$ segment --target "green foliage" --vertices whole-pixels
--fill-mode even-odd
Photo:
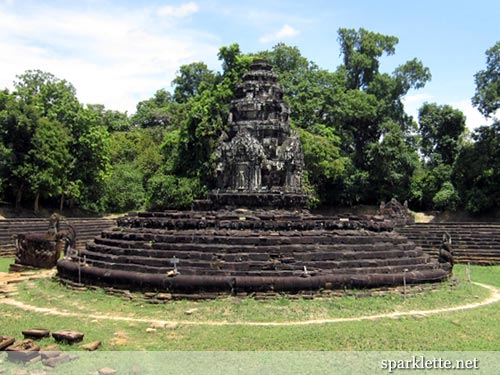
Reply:
[[[436,104],[425,103],[419,110],[419,130],[421,137],[421,151],[431,165],[436,165],[442,163],[449,165],[453,164],[460,148],[463,135],[466,127],[464,114],[459,110],[453,109],[450,105],[439,106]]]
[[[66,81],[58,79],[51,74],[37,70],[27,72],[19,76],[15,86],[16,90],[11,95],[3,94],[1,100],[0,116],[2,153],[8,157],[1,167],[3,176],[8,181],[4,185],[5,194],[19,206],[27,198],[35,200],[35,209],[37,209],[39,197],[51,200],[59,198],[61,208],[66,196],[72,204],[77,204],[82,207],[103,210],[99,202],[102,197],[103,185],[109,165],[107,145],[108,133],[103,124],[103,112],[94,108],[84,108],[77,100],[74,87]]]
[[[456,207],[459,200],[458,194],[453,184],[449,181],[445,181],[442,185],[440,190],[436,193],[432,199],[435,208],[442,210],[447,209],[454,210]]]
[[[177,126],[179,106],[174,101],[171,94],[164,89],[160,89],[155,94],[153,98],[139,102],[136,108],[136,113],[132,116],[131,121],[132,125],[143,128],[160,127]]]
[[[146,197],[146,193],[143,184],[144,176],[134,163],[125,163],[123,164],[118,164],[113,166],[111,174],[106,184],[106,198],[105,202],[107,211],[114,212],[123,212],[142,209],[145,203]]]
[[[177,159],[174,164],[174,171],[176,175],[199,179],[203,186],[212,186],[214,165],[213,154],[222,131],[227,122],[230,101],[233,97],[234,90],[242,75],[247,71],[253,58],[242,54],[237,43],[227,47],[222,47],[219,52],[219,58],[222,62],[223,72],[218,78],[215,85],[209,90],[204,90],[187,102],[185,116],[180,125]]]
[[[40,70],[28,71],[18,77],[14,92],[0,90],[0,198],[20,205],[40,199],[53,205],[57,202],[94,211],[139,209],[142,205],[155,209],[186,207],[214,183],[214,153],[227,120],[234,90],[255,57],[265,58],[273,64],[291,111],[291,125],[300,132],[305,159],[304,185],[314,204],[376,204],[394,197],[405,200],[418,209],[449,209],[465,207],[472,212],[482,212],[500,207],[498,125],[476,129],[469,144],[465,140],[465,115],[447,105],[426,104],[419,110],[419,126],[404,110],[403,99],[409,90],[422,88],[431,78],[430,70],[415,58],[396,67],[392,73],[381,72],[381,58],[395,54],[398,38],[361,29],[339,29],[338,36],[343,63],[334,71],[322,69],[302,55],[298,48],[279,43],[272,50],[249,54],[242,53],[238,44],[221,47],[218,54],[222,67],[221,73],[210,71],[205,63],[197,62],[181,66],[173,82],[173,94],[161,88],[149,99],[140,102],[134,115],[108,110],[98,104],[84,106],[77,100],[75,88],[68,82]],[[472,101],[484,115],[491,116],[499,108],[500,42],[487,51],[487,68],[476,75],[476,93]]]
[[[193,199],[199,198],[204,191],[200,184],[199,180],[195,178],[178,177],[173,175],[163,174],[159,172],[150,179],[147,184],[147,210],[154,210],[179,209],[190,209]]]
[[[319,201],[314,203],[328,203],[320,200],[334,199],[328,195],[333,192],[333,188],[344,175],[346,159],[340,156],[340,150],[338,146],[339,138],[333,134],[332,129],[322,126],[318,126],[310,130],[314,130],[315,134],[299,128],[299,133],[303,151],[305,164],[307,165],[307,185],[310,189],[309,193]]]
[[[216,81],[216,75],[210,70],[208,68],[206,64],[202,62],[197,62],[186,65],[180,67],[178,74],[172,83],[174,86],[174,93],[173,97],[176,102],[183,103],[196,96],[204,90],[206,89],[210,89]]]
[[[473,213],[478,213],[490,211],[496,208],[500,207],[500,123],[496,122],[490,126],[485,126],[475,129],[472,137],[475,142],[465,146],[458,157],[453,172],[453,177],[457,184],[459,193],[464,204],[467,210]]]
[[[124,131],[129,130],[131,126],[131,122],[127,114],[122,112],[110,110],[106,110],[104,105],[100,104],[94,104],[92,105],[87,105],[87,108],[92,111],[94,111],[100,116],[101,120],[101,124],[106,127],[109,132],[120,131]]]
[[[405,142],[400,125],[391,121],[383,123],[384,135],[381,141],[372,144],[368,153],[369,161],[369,179],[372,193],[375,198],[379,200],[387,201],[394,197],[401,201],[409,199],[409,192],[413,175],[419,163],[418,153]]]
[[[395,53],[395,45],[399,42],[398,38],[368,31],[362,28],[357,31],[353,29],[340,28],[338,31],[338,39],[342,55],[347,78],[347,88],[353,90],[366,88],[378,73],[379,69],[379,59],[385,53],[390,56]]]
[[[476,91],[472,99],[473,104],[484,116],[489,117],[495,114],[495,113],[500,107],[500,42],[497,42],[495,45],[486,51],[486,69],[480,71],[475,75]]]
[[[68,179],[68,173],[71,157],[69,150],[69,145],[70,139],[65,128],[60,124],[43,118],[39,120],[38,125],[32,139],[32,147],[28,154],[29,161],[23,166],[29,170],[29,177],[30,189],[35,195],[35,211],[38,211],[38,197],[51,197],[60,196],[63,192]]]

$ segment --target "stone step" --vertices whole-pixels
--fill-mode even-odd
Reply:
[[[194,256],[187,257],[188,254],[178,254],[179,263],[186,264],[191,267],[202,268],[218,268],[223,267],[233,269],[260,269],[277,266],[294,269],[302,269],[304,265],[321,268],[355,267],[359,264],[386,265],[391,264],[410,263],[412,264],[425,262],[425,258],[415,253],[406,256],[379,258],[375,258],[369,257],[369,254],[339,254],[339,256],[334,258],[315,254],[309,254],[301,258],[290,256],[270,255],[267,259],[251,257],[250,254],[240,254],[236,257],[229,257],[223,254],[206,254],[199,257]],[[130,264],[143,265],[172,268],[170,258],[153,258],[145,256],[116,256],[101,252],[85,250],[81,253],[88,264],[95,260],[115,264],[119,264],[123,265]]]
[[[249,266],[239,264],[229,263],[221,264],[219,268],[212,268],[205,265],[201,267],[191,263],[178,265],[178,271],[183,275],[246,276],[272,276],[276,277],[298,275],[304,274],[304,263],[297,267],[274,265],[273,267],[263,268],[259,265]],[[399,260],[393,260],[393,264],[387,264],[389,261],[377,263],[367,261],[347,264],[343,262],[333,264],[315,263],[314,262],[305,264],[309,273],[321,268],[323,273],[333,272],[335,274],[356,274],[387,273],[402,272],[406,269],[410,272],[418,270],[423,270],[432,269],[431,264],[421,263],[412,263],[411,261]],[[171,265],[161,267],[143,264],[132,264],[110,263],[105,261],[95,260],[90,260],[87,264],[92,267],[96,267],[104,269],[157,274],[167,274],[173,270],[173,266]],[[328,269],[324,266],[330,266]]]
[[[121,262],[126,263],[131,259],[148,260],[153,259],[157,259],[161,261],[175,257],[179,259],[191,259],[237,261],[244,261],[248,260],[255,261],[269,260],[281,258],[290,258],[302,261],[335,260],[383,259],[406,257],[420,257],[423,253],[420,249],[408,250],[394,249],[374,252],[370,251],[340,250],[332,251],[325,248],[320,251],[316,250],[307,252],[295,252],[294,249],[285,248],[273,249],[271,251],[230,253],[219,250],[219,252],[208,252],[196,250],[196,248],[184,251],[180,251],[164,250],[166,251],[135,249],[118,249],[103,245],[94,245],[90,244],[87,249],[81,251],[81,255],[89,257],[95,254],[104,254],[115,262]]]
[[[113,252],[115,247],[119,253],[121,249],[134,249],[139,252],[143,250],[199,251],[210,252],[218,252],[220,251],[233,253],[241,251],[246,252],[271,252],[282,249],[291,250],[295,252],[302,252],[322,250],[323,249],[331,252],[341,250],[371,251],[373,252],[396,249],[401,250],[410,250],[414,248],[414,244],[410,242],[403,243],[381,242],[366,244],[344,243],[336,243],[332,242],[328,243],[297,244],[293,243],[281,245],[270,245],[263,241],[256,241],[251,244],[242,244],[235,246],[230,243],[217,243],[185,242],[181,243],[167,242],[159,242],[129,241],[121,239],[103,238],[95,238],[93,242],[88,244],[89,246],[98,245],[105,245],[110,247],[109,251]]]
[[[158,231],[118,231],[104,231],[101,237],[112,239],[130,241],[135,241],[157,243],[195,243],[218,244],[243,245],[264,244],[270,245],[293,244],[328,244],[332,243],[353,244],[369,244],[384,240],[384,238],[377,238],[365,235],[357,235],[348,233],[341,235],[325,231],[305,232],[271,232],[271,233],[248,231],[237,231],[215,232],[209,233],[201,231],[165,231],[161,233]],[[406,238],[401,236],[391,238],[392,243],[403,243],[408,242]]]

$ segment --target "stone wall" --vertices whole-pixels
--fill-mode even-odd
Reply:
[[[438,251],[441,244],[443,234],[446,232],[450,234],[452,239],[452,245],[455,261],[458,263],[466,263],[486,265],[495,264],[500,264],[500,222],[483,223],[451,222],[449,223],[420,223],[398,227],[396,230],[413,241],[427,253],[434,257],[438,257]]]

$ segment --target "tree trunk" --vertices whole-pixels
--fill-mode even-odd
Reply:
[[[34,207],[34,212],[37,213],[39,212],[39,202],[40,194],[38,191],[35,196]]]
[[[60,205],[59,209],[61,215],[63,210],[64,204],[65,194],[63,193],[62,192],[60,201]]]
[[[20,208],[20,206],[22,198],[22,194],[24,186],[25,185],[21,185],[17,191],[16,194],[16,199],[15,206],[16,210]]]

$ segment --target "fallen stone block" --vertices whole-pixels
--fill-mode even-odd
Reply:
[[[84,334],[80,332],[68,330],[60,330],[62,331],[53,332],[52,335],[54,339],[58,342],[65,342],[69,344],[74,344],[72,343],[80,342],[83,340]]]
[[[50,330],[46,329],[42,329],[37,328],[33,329],[23,330],[22,333],[25,339],[40,339],[48,337],[50,337]]]
[[[98,349],[102,344],[102,341],[96,341],[83,345],[81,345],[80,348],[90,351],[94,351]]]
[[[4,336],[0,336],[0,351],[1,351],[10,346],[15,342],[15,338],[13,337]]]
[[[28,362],[32,360],[39,355],[40,346],[36,345],[31,339],[25,339],[16,344],[10,346],[5,349],[8,355],[8,360],[16,362]]]

